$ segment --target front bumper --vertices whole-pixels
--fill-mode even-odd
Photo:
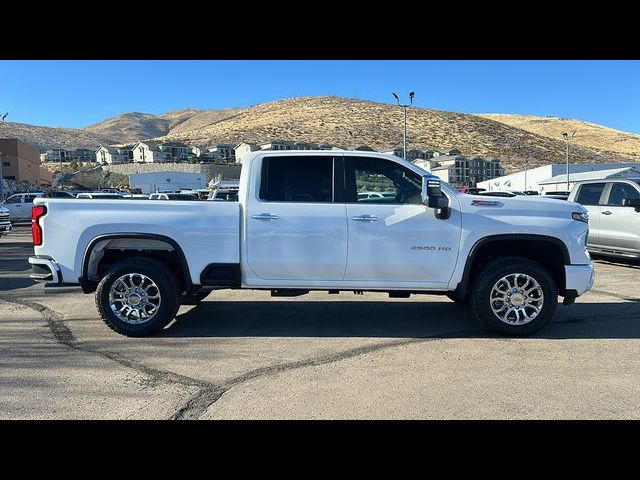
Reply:
[[[12,226],[10,222],[0,222],[0,234],[7,233],[12,230]]]
[[[565,275],[566,283],[565,287],[567,291],[571,291],[575,292],[575,297],[583,294],[590,290],[593,286],[595,278],[595,272],[592,264],[587,264],[585,265],[565,265]]]

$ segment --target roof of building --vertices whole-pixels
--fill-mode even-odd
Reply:
[[[450,166],[440,166],[436,167],[431,169],[433,171],[435,171],[448,170]]]
[[[569,173],[569,182],[605,179],[615,177],[626,177],[640,175],[640,168],[636,167],[626,167],[622,168],[599,170],[575,173]],[[558,175],[542,181],[538,182],[539,185],[553,184],[558,183],[565,183],[567,180],[566,172],[565,174]]]

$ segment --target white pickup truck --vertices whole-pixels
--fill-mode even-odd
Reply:
[[[413,294],[442,294],[459,303],[470,304],[473,314],[486,326],[503,335],[528,335],[540,329],[552,319],[560,294],[567,305],[592,287],[595,274],[587,251],[588,217],[585,208],[575,203],[535,197],[494,198],[460,193],[415,165],[394,156],[370,152],[332,151],[257,151],[243,161],[238,202],[144,202],[126,199],[97,201],[37,198],[32,209],[35,256],[30,257],[34,278],[46,282],[46,291],[81,289],[86,293],[95,292],[98,311],[109,328],[128,336],[149,335],[170,323],[181,303],[195,304],[215,289],[269,289],[273,296],[297,296],[313,291],[387,291],[390,298],[406,298]],[[362,192],[379,192],[383,195],[358,195]]]

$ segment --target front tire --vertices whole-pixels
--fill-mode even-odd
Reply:
[[[528,259],[517,257],[507,257],[492,261],[484,267],[477,277],[472,290],[470,300],[471,307],[477,319],[486,327],[502,335],[509,336],[525,336],[530,335],[542,329],[552,320],[557,304],[557,288],[553,279],[547,270],[540,264]]]
[[[97,309],[104,323],[114,331],[123,335],[134,337],[150,335],[162,329],[172,320],[179,305],[178,290],[174,274],[164,263],[148,258],[140,257],[121,260],[114,264],[98,285],[95,297]]]

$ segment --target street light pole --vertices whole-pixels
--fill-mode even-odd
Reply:
[[[414,92],[412,90],[409,94],[410,104],[400,104],[399,96],[395,93],[392,94],[396,100],[398,105],[404,109],[404,124],[403,147],[403,157],[406,161],[407,155],[407,107],[411,106],[413,101],[414,96]]]
[[[3,161],[2,157],[4,153],[0,151],[0,202],[4,201],[4,189],[3,170]],[[8,114],[8,112],[2,116],[2,123],[4,123],[6,118]]]
[[[565,140],[566,154],[566,190],[568,191],[570,190],[569,179],[569,133],[567,132],[562,132],[562,136],[563,136]],[[571,135],[572,139],[576,132],[576,131],[573,131]]]

